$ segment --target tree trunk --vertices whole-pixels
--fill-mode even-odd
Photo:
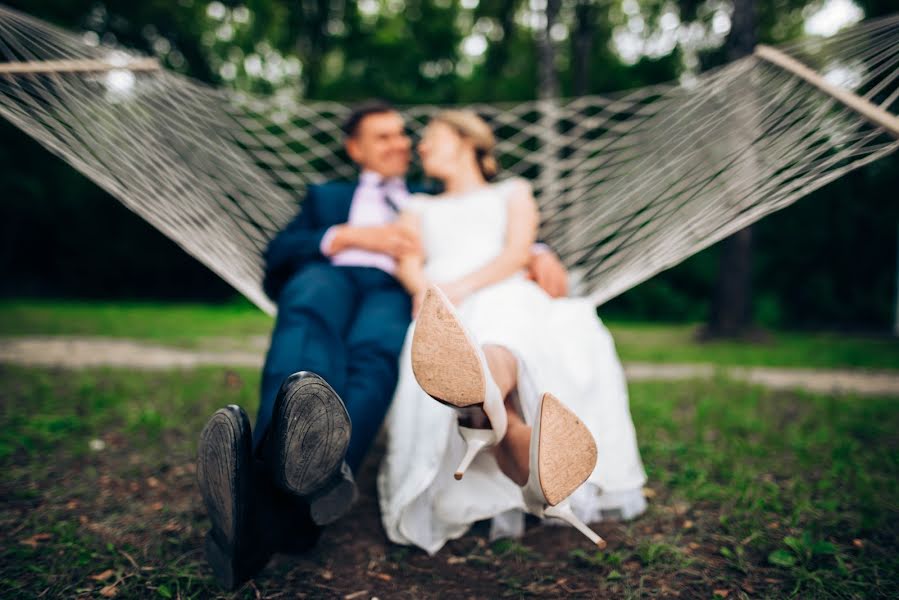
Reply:
[[[555,52],[555,44],[550,34],[559,12],[561,0],[548,0],[544,12],[545,20],[544,27],[539,31],[537,43],[538,73],[538,92],[540,116],[539,126],[540,144],[538,163],[541,169],[535,183],[535,192],[545,210],[551,211],[554,204],[560,200],[558,162],[560,147],[558,132],[559,122],[558,106],[559,86]]]
[[[538,48],[538,81],[539,85],[538,96],[542,99],[559,97],[559,87],[555,53],[555,45],[550,35],[550,30],[555,23],[561,4],[561,0],[547,0],[545,12],[546,22],[539,35]]]
[[[752,330],[752,291],[751,286],[752,264],[752,230],[750,225],[722,242],[722,246],[716,287],[712,302],[709,321],[703,335],[712,338],[729,337],[738,337],[747,335]],[[733,61],[751,53],[757,42],[755,0],[736,0],[732,20],[732,28],[726,43],[728,60]]]
[[[323,59],[329,48],[329,37],[327,33],[327,24],[332,11],[340,7],[339,3],[332,3],[327,0],[301,0],[297,6],[297,24],[304,35],[299,38],[296,43],[296,50],[303,60],[304,97],[315,98],[318,92],[321,81]]]
[[[583,96],[589,92],[590,72],[590,56],[592,52],[596,14],[594,0],[578,0],[575,10],[575,29],[573,39],[574,48],[573,65],[574,82],[573,90],[575,96]]]
[[[513,43],[516,32],[515,15],[521,0],[504,0],[500,7],[498,15],[503,36],[500,41],[490,44],[485,64],[485,71],[488,75],[487,79],[489,83],[493,84],[497,78],[503,76],[503,70],[508,62],[510,49]]]

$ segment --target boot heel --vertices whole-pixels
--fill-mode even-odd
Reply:
[[[233,554],[222,548],[210,534],[206,534],[205,545],[206,558],[212,569],[216,579],[222,586],[228,590],[234,590],[241,578],[237,576]]]

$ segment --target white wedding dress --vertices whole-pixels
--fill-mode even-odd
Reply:
[[[540,393],[551,392],[575,412],[595,436],[599,460],[590,478],[572,497],[572,509],[586,522],[598,522],[606,513],[630,520],[647,507],[641,491],[646,479],[636,443],[623,371],[610,334],[597,317],[594,305],[583,299],[552,299],[522,272],[470,295],[456,308],[464,324],[481,344],[502,344],[519,358],[519,395],[526,422],[532,422]],[[459,482],[452,475],[463,454],[463,443],[456,427],[456,412],[428,397],[414,378],[411,365],[412,322],[400,360],[400,378],[387,420],[388,444],[378,479],[381,514],[387,536],[395,543],[417,545],[433,555],[449,540],[462,536],[476,520],[493,519],[491,537],[520,536],[524,530],[522,490],[501,472],[489,450],[480,454]],[[505,181],[458,196],[412,195],[406,207],[419,215],[427,258],[425,269],[430,282],[450,282],[485,265],[503,250],[506,227],[506,204],[511,182]]]

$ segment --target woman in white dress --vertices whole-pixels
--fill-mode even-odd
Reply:
[[[646,510],[642,492],[645,479],[629,411],[626,384],[611,336],[596,316],[594,306],[584,299],[553,299],[524,275],[530,249],[535,239],[539,217],[529,184],[520,178],[489,184],[495,173],[494,138],[488,125],[471,111],[447,111],[436,116],[428,126],[418,148],[426,174],[443,182],[445,192],[438,196],[413,195],[401,217],[420,230],[425,255],[402,260],[397,275],[415,297],[416,320],[411,326],[401,358],[400,378],[387,421],[388,447],[378,478],[382,520],[389,539],[397,543],[417,545],[432,554],[480,520],[492,519],[491,537],[522,535],[525,511],[570,522],[601,547],[605,543],[582,523],[599,521],[605,513],[629,520]]]

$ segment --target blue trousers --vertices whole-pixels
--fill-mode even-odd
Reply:
[[[313,263],[294,274],[282,290],[278,302],[278,313],[262,375],[260,405],[254,430],[254,448],[258,446],[270,423],[276,395],[284,379],[292,373],[303,370],[313,372],[324,378],[345,402],[352,424],[352,433],[346,459],[352,469],[356,472],[379,430],[392,398],[398,378],[399,358],[411,316],[411,301],[407,293],[392,276],[378,269],[365,267],[341,267],[323,263]]]

